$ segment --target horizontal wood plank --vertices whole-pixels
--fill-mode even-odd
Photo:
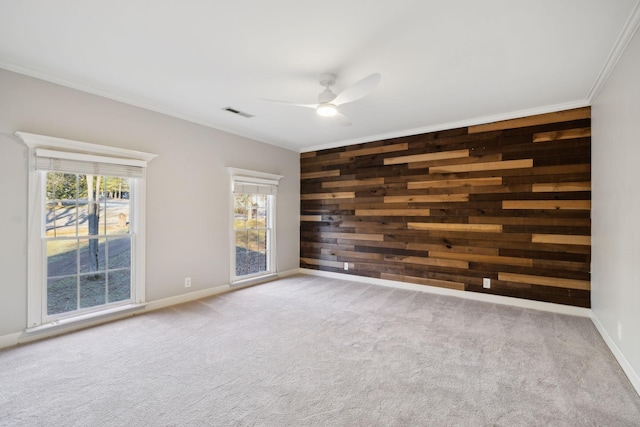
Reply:
[[[563,210],[590,210],[591,206],[590,200],[510,200],[502,202],[502,209],[540,209]]]
[[[574,235],[541,234],[532,234],[532,243],[568,244],[566,245],[590,245],[591,241],[590,236]]]
[[[545,132],[537,133],[533,135],[533,143],[546,142],[571,139],[582,138],[591,136],[591,130],[589,126],[585,128],[581,128],[564,130]]]
[[[340,153],[340,158],[347,158],[361,156],[394,152],[401,151],[406,151],[408,148],[408,143],[401,143],[397,144],[375,147],[358,149],[354,150],[349,150]]]
[[[498,280],[510,282],[527,283],[545,286],[550,286],[564,288],[586,290],[590,290],[590,281],[550,277],[501,272],[498,274]]]
[[[355,216],[430,216],[430,209],[355,209]]]
[[[363,240],[380,241],[384,241],[384,235],[380,234],[351,233],[330,232],[326,232],[322,234],[323,238],[333,238],[345,240]]]
[[[466,202],[469,198],[468,194],[442,194],[440,195],[426,195],[404,196],[388,196],[384,197],[384,203],[418,203],[441,202]]]
[[[523,216],[517,217],[503,216],[499,217],[479,216],[469,216],[469,223],[483,223],[509,225],[525,225],[559,226],[590,227],[591,223],[590,218],[575,218],[571,217],[567,218],[547,217],[539,217]]]
[[[414,230],[442,230],[451,231],[474,232],[502,232],[502,225],[498,224],[474,224],[462,223],[458,224],[454,223],[436,223],[414,222],[409,222],[407,225],[407,229]]]
[[[586,107],[576,109],[518,118],[473,126],[471,126],[467,129],[470,134],[483,132],[487,132],[499,130],[520,128],[552,123],[563,122],[590,118],[590,107]]]
[[[447,188],[451,188],[469,186],[497,186],[502,185],[503,180],[502,177],[486,177],[482,178],[451,179],[445,180],[438,180],[407,182],[407,189]]]
[[[336,199],[355,198],[355,192],[333,192],[331,193],[321,193],[303,194],[300,196],[302,200],[319,200]]]
[[[335,261],[319,259],[311,258],[300,258],[301,263],[305,264],[322,266],[343,269],[344,267],[344,262]],[[353,268],[354,264],[349,263],[349,268]]]
[[[442,267],[464,269],[468,269],[468,262],[456,260],[444,259],[439,259],[426,257],[408,256],[386,256],[385,259],[390,261],[428,266]]]
[[[475,163],[452,165],[433,167],[429,169],[429,172],[433,174],[453,173],[483,171],[488,171],[510,169],[530,168],[533,167],[533,159],[523,159],[519,160],[509,160],[494,162]]]
[[[501,256],[495,256],[475,254],[457,253],[434,251],[429,251],[429,257],[464,260],[468,262],[472,262],[507,265],[514,266],[529,267],[533,266],[533,259]]]
[[[339,168],[334,170],[323,171],[313,172],[301,173],[300,175],[300,179],[302,180],[319,178],[340,176],[340,172]]]
[[[322,183],[322,188],[335,188],[356,187],[378,185],[384,184],[384,178],[371,178],[369,179],[355,180],[333,181],[326,181]]]
[[[591,182],[564,182],[562,183],[541,183],[532,185],[532,192],[558,192],[581,191],[591,191]]]
[[[408,163],[430,161],[434,160],[449,159],[461,158],[469,156],[469,149],[464,149],[462,150],[446,151],[430,153],[411,155],[398,157],[386,158],[384,160],[384,165],[390,165]]]
[[[426,251],[424,252],[434,251],[450,253],[461,253],[478,254],[495,256],[499,255],[499,249],[495,248],[472,246],[454,245],[450,243],[443,243],[439,244],[433,243],[406,243],[406,250]]]

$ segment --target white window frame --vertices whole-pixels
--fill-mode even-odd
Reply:
[[[230,205],[229,209],[230,215],[229,229],[230,243],[230,284],[234,286],[240,286],[258,280],[262,280],[271,276],[275,276],[278,271],[277,261],[276,240],[277,235],[276,226],[277,198],[277,188],[280,180],[283,176],[274,174],[231,167],[228,167],[227,170],[230,176]],[[234,190],[238,183],[245,185],[267,186],[271,188],[271,205],[268,214],[269,227],[271,230],[271,235],[269,240],[268,257],[267,264],[271,267],[268,271],[246,276],[236,276],[236,240],[234,226]]]
[[[35,331],[62,323],[67,324],[119,312],[144,305],[145,301],[145,228],[146,206],[146,169],[148,162],[158,155],[153,154],[23,132],[15,132],[29,149],[28,239],[27,332]],[[45,305],[47,257],[43,244],[44,232],[45,177],[46,173],[36,169],[37,152],[71,161],[88,162],[97,162],[119,166],[132,166],[142,168],[142,177],[131,179],[131,190],[134,195],[131,205],[131,222],[135,236],[132,240],[132,277],[131,298],[127,303],[117,307],[109,306],[99,306],[93,311],[83,311],[79,313],[60,313],[60,316],[48,316]]]

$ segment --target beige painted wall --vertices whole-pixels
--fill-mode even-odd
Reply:
[[[629,376],[640,391],[640,279],[640,190],[638,186],[638,168],[640,157],[640,140],[638,124],[640,116],[640,33],[637,32],[592,106],[592,313],[636,373]],[[622,339],[618,338],[618,322],[622,329]]]
[[[160,155],[149,164],[147,176],[147,300],[151,301],[226,284],[230,276],[230,248],[228,231],[230,222],[229,178],[225,168],[229,166],[283,175],[278,192],[277,219],[279,272],[298,268],[299,248],[299,153],[279,148],[111,100],[0,69],[0,201],[0,336],[24,330],[26,323],[27,246],[27,148],[13,133],[21,131],[154,153]],[[192,287],[186,290],[182,282],[187,275],[192,278]]]

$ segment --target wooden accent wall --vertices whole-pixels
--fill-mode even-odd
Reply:
[[[482,292],[585,307],[590,307],[590,111],[589,107],[456,129],[301,154],[301,267],[477,292]],[[491,289],[483,289],[483,277],[491,278]]]

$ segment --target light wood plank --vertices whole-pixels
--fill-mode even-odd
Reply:
[[[588,281],[540,276],[500,272],[498,275],[498,280],[503,281],[538,285],[583,290],[590,290],[590,282]]]
[[[336,255],[331,252],[339,250],[343,250],[352,251],[355,249],[355,245],[349,245],[329,244],[322,242],[303,242],[305,248],[310,247],[320,249],[320,253],[324,255]]]
[[[331,177],[340,176],[340,171],[341,170],[337,169],[335,170],[321,171],[315,172],[300,173],[300,178],[301,180],[327,177]]]
[[[443,259],[423,257],[409,256],[385,256],[385,260],[396,262],[400,262],[404,263],[422,265],[438,267],[457,268],[462,269],[468,269],[468,262],[456,260]]]
[[[582,138],[591,136],[591,129],[588,127],[584,128],[581,128],[547,132],[537,133],[533,135],[533,143],[546,142],[570,139]]]
[[[448,159],[461,158],[469,156],[469,149],[464,149],[462,150],[456,150],[440,152],[413,155],[397,157],[387,158],[384,159],[384,165],[390,165],[437,160]]]
[[[519,225],[524,226],[541,225],[558,226],[581,227],[588,227],[592,224],[589,218],[557,218],[535,217],[525,216],[527,217],[506,217],[469,216],[469,223],[483,223],[509,225]]]
[[[447,252],[429,251],[429,257],[464,260],[470,262],[507,265],[526,267],[533,267],[533,259],[513,257],[499,256],[492,256],[476,254],[458,253]]]
[[[358,209],[354,211],[356,216],[430,216],[430,209]]]
[[[326,260],[309,258],[300,258],[301,263],[313,265],[323,266],[344,269],[344,262]],[[352,269],[354,268],[354,264],[349,262],[349,268]]]
[[[316,157],[316,151],[311,151],[313,152],[305,152],[300,154],[300,158],[302,159],[307,158],[312,158]]]
[[[477,163],[482,163],[502,161],[502,153],[495,153],[493,154],[489,154],[471,157],[425,161],[410,163],[407,165],[409,169],[422,169],[450,165]]]
[[[525,117],[472,126],[468,127],[468,133],[472,134],[475,133],[509,129],[533,126],[544,124],[563,122],[590,118],[591,114],[590,107],[583,107],[583,108],[537,115]]]
[[[564,183],[547,183],[533,184],[532,189],[533,192],[563,192],[586,191],[591,191],[591,182],[566,182]]]
[[[330,232],[326,232],[321,234],[321,238],[335,238],[343,240],[354,240],[377,241],[381,242],[384,241],[384,235],[380,234],[351,233]]]
[[[453,223],[432,223],[410,222],[407,225],[407,229],[420,230],[441,230],[452,231],[475,232],[502,232],[502,225],[496,224],[473,224],[463,223],[459,224]]]
[[[401,282],[412,283],[437,287],[459,290],[463,291],[465,287],[464,283],[434,279],[400,275],[387,273],[382,273],[380,278],[387,280],[391,280]]]
[[[557,210],[561,209],[572,210],[590,210],[591,206],[590,200],[515,200],[511,201],[502,201],[502,209],[546,209]]]
[[[334,255],[338,257],[347,258],[352,258],[368,260],[383,260],[385,255],[380,253],[366,252],[360,252],[341,250],[336,251],[331,251],[331,255]]]
[[[433,251],[463,253],[498,256],[499,252],[498,248],[475,247],[467,246],[462,246],[439,244],[415,243],[406,243],[406,250]]]
[[[305,222],[313,222],[322,221],[322,216],[320,215],[301,215],[300,217],[300,221]]]
[[[327,181],[322,183],[322,188],[336,188],[353,187],[362,186],[379,185],[384,184],[384,178],[373,178],[369,179],[357,180],[333,181]]]
[[[433,167],[429,168],[429,173],[433,174],[469,172],[498,170],[519,169],[529,168],[533,167],[533,159],[522,159],[518,160],[512,160],[492,162],[471,163]]]
[[[406,151],[408,148],[408,143],[402,143],[398,144],[367,148],[348,151],[342,152],[340,154],[340,158],[345,158],[361,156],[376,154],[380,154],[398,151]]]
[[[404,196],[384,196],[384,203],[418,203],[441,202],[466,202],[469,198],[468,194],[443,194],[439,195],[426,195]]]
[[[591,243],[590,236],[578,235],[570,235],[548,234],[532,234],[532,243],[564,244],[573,245],[582,245],[589,246]]]
[[[407,184],[408,189],[444,188],[471,186],[491,186],[502,185],[503,177],[487,177],[485,178],[471,178],[463,179],[441,180],[419,181],[411,182],[410,180]]]
[[[321,200],[336,199],[355,198],[355,192],[333,192],[331,193],[323,193],[303,194],[300,196],[301,200]]]

